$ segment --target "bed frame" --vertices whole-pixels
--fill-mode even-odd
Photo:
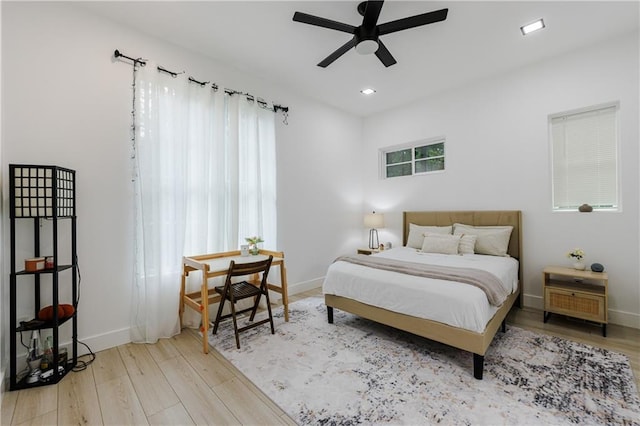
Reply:
[[[511,294],[487,324],[483,332],[479,333],[437,322],[394,312],[366,304],[344,297],[326,294],[325,299],[329,323],[333,323],[333,308],[349,312],[365,318],[473,353],[473,369],[475,378],[481,380],[483,375],[484,356],[498,329],[505,331],[505,318],[514,304],[521,306],[522,284],[522,265],[520,262],[518,290]],[[522,238],[521,211],[433,211],[429,212],[403,212],[403,245],[406,245],[410,223],[418,225],[448,226],[454,223],[462,223],[476,226],[509,225],[513,228],[508,250],[509,255],[519,260],[522,258]]]

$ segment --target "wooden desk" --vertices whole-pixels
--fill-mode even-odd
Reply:
[[[287,284],[284,252],[278,252],[260,249],[258,255],[241,256],[240,251],[233,251],[186,257],[182,260],[183,269],[182,273],[179,312],[181,328],[184,310],[186,305],[200,313],[202,322],[200,330],[203,334],[203,352],[208,354],[209,304],[218,303],[222,297],[213,289],[208,287],[208,280],[213,277],[226,276],[232,259],[237,263],[248,263],[266,259],[269,255],[273,255],[272,268],[277,265],[280,270],[281,286],[268,283],[268,288],[282,295],[285,321],[289,321]],[[186,281],[188,274],[194,271],[201,271],[202,280],[200,292],[186,293]]]

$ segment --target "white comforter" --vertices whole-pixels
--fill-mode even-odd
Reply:
[[[323,284],[323,293],[345,297],[388,310],[435,321],[477,332],[482,332],[499,307],[490,305],[484,292],[480,289],[470,285],[451,281],[425,278],[361,266],[346,262],[339,261],[332,264],[329,268]],[[482,255],[448,255],[419,252],[412,248],[400,247],[380,252],[375,256],[421,263],[482,269],[495,274],[510,294],[517,290],[518,282],[518,261],[514,258]]]

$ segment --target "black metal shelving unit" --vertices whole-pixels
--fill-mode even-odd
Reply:
[[[13,332],[10,344],[10,390],[15,390],[57,383],[77,365],[77,311],[78,279],[76,233],[76,197],[75,170],[54,166],[9,164],[11,255],[10,292],[10,328]],[[17,360],[18,334],[35,330],[50,330],[53,338],[53,361],[50,366],[55,373],[60,365],[64,370],[58,374],[54,374],[48,379],[29,384],[26,377],[19,378]],[[51,221],[52,230],[50,238],[52,249],[53,265],[49,268],[36,271],[17,270],[16,260],[17,244],[17,221],[33,221],[33,257],[41,257],[41,242],[45,241],[41,233],[41,224],[43,220]],[[24,291],[30,280],[34,289],[33,320],[18,324],[17,309],[18,291]],[[58,225],[61,220],[70,220],[70,264],[59,264]],[[71,303],[74,307],[74,313],[70,317],[60,318],[58,313],[59,301],[59,287],[66,284],[71,286]],[[68,327],[69,322],[71,327],[71,346],[66,362],[60,363],[60,326]],[[53,305],[53,317],[51,321],[37,321],[38,312],[46,305]],[[41,301],[41,291],[49,285],[51,286],[51,300]]]

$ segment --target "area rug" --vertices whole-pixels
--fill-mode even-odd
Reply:
[[[218,334],[210,337],[210,344],[234,365],[299,424],[345,425],[362,424],[450,424],[461,425],[484,424],[613,424],[640,425],[640,400],[627,357],[621,354],[508,326],[506,333],[498,332],[485,357],[484,380],[473,379],[471,354],[336,310],[334,324],[327,323],[323,298],[309,298],[290,304],[290,322],[284,323],[281,309],[275,309],[276,334],[271,336],[268,324],[240,334],[241,350],[236,349],[231,322],[221,324]]]

